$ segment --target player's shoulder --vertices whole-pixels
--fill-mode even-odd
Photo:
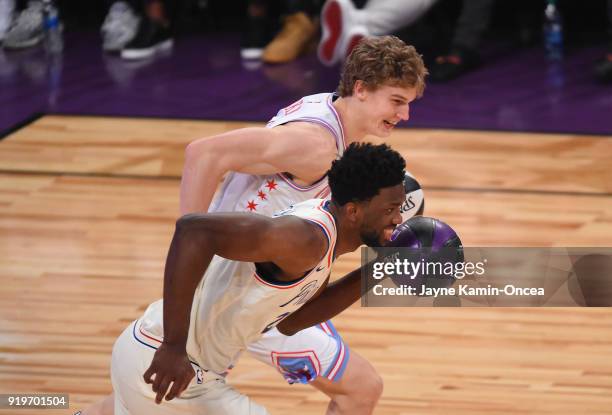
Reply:
[[[273,218],[272,225],[268,230],[270,236],[283,246],[297,248],[304,260],[308,260],[317,262],[325,253],[329,246],[329,241],[332,236],[326,228],[326,226],[322,226],[320,221],[314,220],[312,217],[289,213],[287,213]]]
[[[300,143],[301,148],[308,152],[325,153],[336,154],[337,150],[336,142],[333,135],[330,131],[320,124],[304,121],[295,121],[274,128],[278,134],[282,134]]]

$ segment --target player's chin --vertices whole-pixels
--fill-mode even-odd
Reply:
[[[378,132],[376,135],[380,137],[389,137],[393,129],[393,127],[390,127],[383,124],[378,128]]]

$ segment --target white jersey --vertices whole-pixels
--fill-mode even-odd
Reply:
[[[290,205],[314,198],[325,198],[330,194],[327,177],[323,177],[317,182],[309,186],[301,186],[293,182],[290,176],[286,173],[280,173],[268,175],[253,175],[235,172],[230,172],[225,179],[219,192],[211,204],[209,212],[238,212],[249,211],[270,216],[276,211],[283,209]],[[335,139],[339,157],[342,155],[346,146],[343,128],[338,115],[332,104],[334,95],[329,92],[304,97],[287,107],[282,109],[268,122],[267,127],[271,128],[292,122],[311,122],[321,125],[327,129]]]
[[[329,240],[327,251],[317,266],[298,280],[289,283],[274,281],[259,274],[254,263],[234,261],[215,256],[196,290],[191,311],[191,318],[187,346],[187,352],[191,360],[202,368],[221,374],[231,368],[241,353],[251,343],[259,339],[267,331],[273,328],[284,318],[307,302],[325,282],[329,277],[337,235],[335,222],[332,215],[327,211],[327,201],[320,199],[314,199],[292,206],[278,215],[295,215],[319,225]],[[163,302],[159,300],[149,306],[142,319],[141,329],[143,335],[159,340],[163,335]]]

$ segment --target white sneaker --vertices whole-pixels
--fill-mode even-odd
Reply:
[[[101,28],[101,32],[103,40],[102,46],[104,51],[111,52],[119,51],[124,48],[126,44],[132,40],[136,34],[140,19],[133,11],[129,5],[122,1],[113,3],[105,19]]]
[[[7,32],[4,39],[4,47],[16,49],[31,47],[41,42],[44,38],[43,8],[41,2],[37,1],[30,1],[27,7],[17,17]]]
[[[15,0],[0,0],[0,43],[4,39],[5,35],[9,28],[11,24],[15,7]]]
[[[318,48],[318,57],[323,64],[330,66],[345,59],[353,48],[363,37],[368,36],[367,28],[359,23],[357,16],[358,12],[351,0],[328,0],[323,7],[321,14],[322,36]]]

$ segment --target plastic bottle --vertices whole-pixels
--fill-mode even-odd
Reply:
[[[52,0],[43,0],[44,25],[45,29],[45,46],[48,53],[53,54],[58,54],[62,52],[63,48],[62,30],[58,15],[58,11]]]
[[[544,24],[543,28],[544,44],[547,58],[550,60],[561,60],[563,56],[563,30],[562,19],[558,9],[556,0],[548,0],[544,15]]]

